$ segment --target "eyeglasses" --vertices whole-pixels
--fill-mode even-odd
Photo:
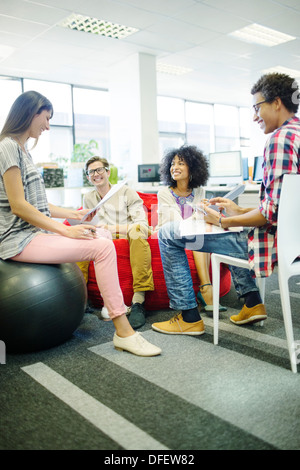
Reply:
[[[108,168],[104,167],[98,167],[98,168],[86,171],[86,175],[89,176],[94,176],[96,172],[99,175],[103,174],[104,172],[108,170]]]
[[[257,114],[260,108],[260,105],[266,102],[268,102],[268,100],[264,100],[262,101],[261,101],[257,103],[254,106],[253,104],[253,108],[256,115]]]

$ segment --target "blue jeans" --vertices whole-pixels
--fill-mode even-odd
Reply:
[[[197,306],[192,279],[185,249],[210,253],[224,254],[242,259],[248,259],[248,233],[247,229],[241,232],[226,232],[222,234],[213,235],[213,234],[188,237],[183,237],[180,235],[178,222],[172,222],[163,226],[159,231],[159,244],[165,279],[171,308],[175,310],[185,310],[193,308]],[[255,280],[252,277],[249,270],[233,266],[229,266],[238,297],[242,297],[246,294],[250,292],[258,291]]]

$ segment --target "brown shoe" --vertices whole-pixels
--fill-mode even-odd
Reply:
[[[264,304],[257,304],[257,305],[251,308],[247,308],[245,304],[242,309],[238,315],[234,315],[230,317],[230,321],[238,325],[249,324],[261,321],[266,319],[268,317],[267,316]]]
[[[190,323],[184,321],[181,314],[176,315],[168,321],[156,323],[152,324],[152,329],[159,332],[167,334],[194,335],[201,335],[205,333],[204,324],[202,319],[196,322]]]

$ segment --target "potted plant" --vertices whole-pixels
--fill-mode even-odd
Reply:
[[[92,139],[87,143],[78,143],[74,144],[71,160],[72,163],[78,163],[85,162],[91,157],[97,153],[99,147],[97,142],[93,139]]]

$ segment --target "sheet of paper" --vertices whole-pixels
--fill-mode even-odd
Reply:
[[[180,235],[183,236],[204,235],[202,234],[208,235],[212,234],[214,235],[221,234],[227,232],[223,228],[213,225],[207,223],[201,219],[196,219],[191,217],[181,221],[180,226]],[[233,227],[228,230],[230,231],[239,232],[243,230],[243,227]]]
[[[122,188],[127,182],[128,181],[124,180],[112,186],[111,188],[108,192],[100,201],[95,207],[88,211],[86,215],[81,218],[83,219],[79,220],[71,219],[67,219],[70,225],[74,225],[84,223],[92,223],[90,222],[86,222],[86,220],[90,214],[94,212],[94,211],[97,212],[101,206],[103,204]]]

